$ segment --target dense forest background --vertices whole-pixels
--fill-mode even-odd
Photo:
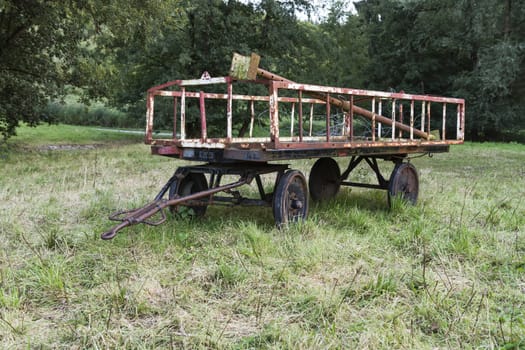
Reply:
[[[355,2],[334,0],[325,2],[323,15],[307,0],[271,0],[249,1],[225,0],[88,0],[76,1],[0,0],[0,132],[5,139],[14,134],[20,122],[36,125],[44,120],[112,126],[142,127],[145,109],[145,90],[153,85],[177,78],[196,78],[205,70],[213,76],[227,75],[233,51],[245,54],[256,52],[262,56],[261,67],[301,82],[424,94],[434,94],[465,98],[467,102],[467,138],[473,140],[523,140],[525,127],[525,7],[516,0],[364,0]],[[99,101],[94,115],[83,114],[95,101]],[[66,108],[73,101],[82,107],[75,111]]]

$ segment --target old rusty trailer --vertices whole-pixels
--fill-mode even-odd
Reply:
[[[389,202],[392,196],[399,196],[415,204],[419,190],[418,170],[408,161],[410,155],[448,152],[450,145],[464,143],[465,103],[463,99],[323,86],[296,83],[258,67],[259,59],[257,55],[246,57],[234,54],[229,77],[211,77],[205,72],[200,79],[172,81],[149,89],[147,95],[147,120],[145,143],[151,145],[152,154],[205,163],[179,167],[153,200],[142,208],[116,212],[109,218],[121,222],[102,235],[101,239],[111,239],[124,227],[140,223],[157,226],[166,220],[165,208],[175,211],[183,207],[190,208],[196,216],[204,215],[208,205],[215,204],[268,206],[272,208],[277,227],[307,218],[309,197],[315,201],[327,200],[335,196],[342,185],[387,190]],[[376,184],[347,181],[353,171],[363,160],[378,178]],[[168,109],[173,128],[171,138],[157,138],[154,129],[155,121]],[[308,181],[300,171],[291,169],[280,161],[308,158],[317,158],[311,169]],[[258,198],[247,198],[233,189],[254,182],[258,190]],[[395,167],[388,179],[383,176],[378,165],[378,160],[392,161]],[[261,177],[265,174],[276,174],[272,193],[267,193]],[[349,165],[342,173],[334,157],[349,157]],[[218,131],[216,125],[224,124],[225,133]],[[232,177],[236,180],[225,184],[221,182]],[[242,127],[234,127],[242,122]]]

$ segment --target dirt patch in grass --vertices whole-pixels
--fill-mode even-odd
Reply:
[[[51,144],[49,145],[42,145],[37,147],[37,150],[42,151],[65,151],[86,150],[91,150],[102,147],[102,145],[100,144]]]

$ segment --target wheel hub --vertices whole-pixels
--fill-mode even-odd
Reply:
[[[295,210],[304,208],[303,207],[303,203],[302,201],[297,199],[293,199],[290,204],[291,209],[295,209]]]

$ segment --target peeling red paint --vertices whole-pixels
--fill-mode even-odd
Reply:
[[[368,147],[404,147],[408,144],[422,144],[426,146],[463,143],[464,138],[465,112],[465,100],[457,98],[409,94],[402,92],[396,93],[295,83],[285,78],[259,68],[258,73],[263,78],[256,81],[237,81],[229,77],[183,80],[176,80],[148,89],[147,108],[146,144],[170,147],[158,153],[176,156],[182,155],[181,149],[191,144],[192,148],[216,148],[225,149],[232,148],[253,149],[262,152],[282,147],[288,150],[318,149]],[[173,137],[169,139],[153,139],[154,98],[172,97],[174,101],[174,124]],[[207,99],[225,100],[226,122],[225,136],[208,140],[205,103]],[[250,104],[250,128],[249,137],[238,138],[233,135],[233,101],[245,101]],[[200,139],[187,139],[185,99],[199,99],[200,115]],[[255,115],[260,115],[255,111],[254,102],[267,103],[268,117],[268,134],[261,143],[261,137],[253,137],[253,131]],[[233,94],[233,86],[237,84],[254,84],[267,85],[268,95],[251,95]],[[313,133],[316,124],[314,110],[316,105],[325,105],[324,129]],[[290,110],[294,113],[297,105],[298,119],[292,116],[288,118],[290,137],[281,136],[283,113]],[[359,121],[362,129],[363,120],[369,120],[369,135],[355,135],[357,117],[365,117]],[[431,118],[431,103],[437,103],[442,106],[443,112],[439,121]],[[302,109],[310,104],[310,113],[307,129],[308,136],[304,136],[305,123]],[[334,111],[342,111],[340,132],[333,124]],[[452,138],[446,138],[446,127],[449,123],[456,126],[456,131]],[[440,126],[441,139],[436,139],[431,134],[431,125]],[[405,125],[404,120],[403,103],[410,104],[409,121]],[[447,110],[455,110],[455,123],[447,121]],[[385,101],[391,116],[382,115],[385,110]],[[367,100],[372,104],[370,110],[363,107]],[[211,86],[217,87],[217,92],[209,92]],[[208,86],[208,93],[200,90],[204,86]],[[177,125],[177,114],[180,114],[180,125]],[[298,132],[294,132],[294,127],[299,128]]]

